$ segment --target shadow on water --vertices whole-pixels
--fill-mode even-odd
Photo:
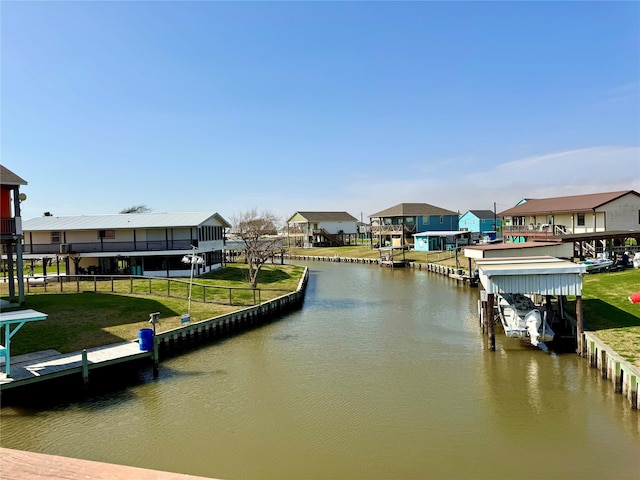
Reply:
[[[172,382],[186,377],[220,375],[225,375],[229,373],[224,368],[206,372],[191,370],[180,370],[161,365],[158,378],[154,380],[152,366],[148,360],[142,360],[133,365],[126,366],[120,365],[115,365],[91,372],[89,384],[85,386],[80,375],[59,378],[23,387],[15,391],[9,390],[2,393],[2,408],[11,407],[22,415],[34,415],[41,411],[62,409],[75,405],[81,408],[86,407],[93,409],[107,408],[111,405],[119,405],[124,402],[137,400],[138,396],[134,391],[137,386],[161,381],[166,382]]]

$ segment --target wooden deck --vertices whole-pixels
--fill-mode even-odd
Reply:
[[[131,341],[89,349],[83,351],[66,354],[62,354],[54,350],[48,350],[17,356],[11,358],[11,375],[9,379],[4,373],[0,373],[0,391],[47,379],[51,379],[76,373],[81,373],[85,378],[89,371],[98,368],[142,358],[151,358],[152,351],[141,351],[138,341]]]
[[[23,451],[4,448],[0,448],[0,477],[4,480],[35,480],[64,479],[69,480],[78,479],[111,480],[115,479],[156,480],[190,480],[207,479],[203,477],[112,464],[51,455]]]

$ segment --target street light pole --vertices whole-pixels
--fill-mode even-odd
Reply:
[[[196,246],[192,245],[192,253],[185,255],[182,259],[182,263],[191,263],[188,299],[188,313],[182,316],[182,323],[188,323],[190,320],[190,312],[192,293],[193,276],[194,272],[194,267],[196,263],[200,264],[204,262],[203,258],[196,255]]]
[[[189,286],[188,307],[188,314],[190,318],[190,309],[191,303],[192,289],[193,275],[195,260],[195,251],[196,247],[192,245],[191,265],[190,282]]]

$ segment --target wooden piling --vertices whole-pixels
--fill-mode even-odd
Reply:
[[[489,294],[487,303],[488,317],[487,316],[488,323],[487,323],[489,339],[489,351],[495,351],[495,340],[494,307],[494,300],[495,294]]]
[[[576,328],[577,352],[579,356],[584,357],[585,354],[584,335],[583,336],[584,331],[582,301],[582,296],[580,295],[576,297]]]
[[[155,335],[153,337],[153,352],[152,356],[153,370],[153,379],[157,379],[159,375],[159,348],[158,341]]]
[[[88,387],[89,379],[88,357],[86,349],[82,349],[82,374],[83,384],[86,389]]]

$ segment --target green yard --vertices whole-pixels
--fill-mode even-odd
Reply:
[[[589,274],[585,275],[583,281],[583,307],[585,327],[585,331],[593,331],[600,338],[618,352],[624,358],[640,368],[640,304],[632,304],[627,297],[640,289],[640,269],[629,269],[620,272]]]
[[[34,287],[26,297],[25,307],[48,313],[47,321],[27,323],[14,338],[11,345],[13,355],[53,348],[63,353],[135,339],[139,329],[149,327],[149,313],[160,312],[160,323],[157,327],[158,331],[164,331],[179,327],[181,323],[181,315],[188,312],[188,281],[182,280],[180,290],[173,284],[171,297],[167,297],[167,279],[154,279],[152,283],[145,279],[130,293],[130,280],[116,280],[112,294],[110,281],[96,282],[90,281],[82,282],[80,291],[76,293],[76,282],[71,282],[71,293],[59,293],[59,287],[57,283],[48,284],[46,293],[43,287]],[[253,305],[254,292],[248,287],[246,266],[242,264],[233,264],[228,267],[205,275],[194,280],[190,313],[192,323],[200,321]],[[267,265],[259,272],[257,297],[263,301],[296,290],[304,271],[304,267]],[[198,301],[205,286],[220,288],[225,292],[220,301],[228,303],[229,288],[233,289],[234,305]],[[94,285],[100,288],[94,292]],[[151,293],[147,290],[151,284]]]

